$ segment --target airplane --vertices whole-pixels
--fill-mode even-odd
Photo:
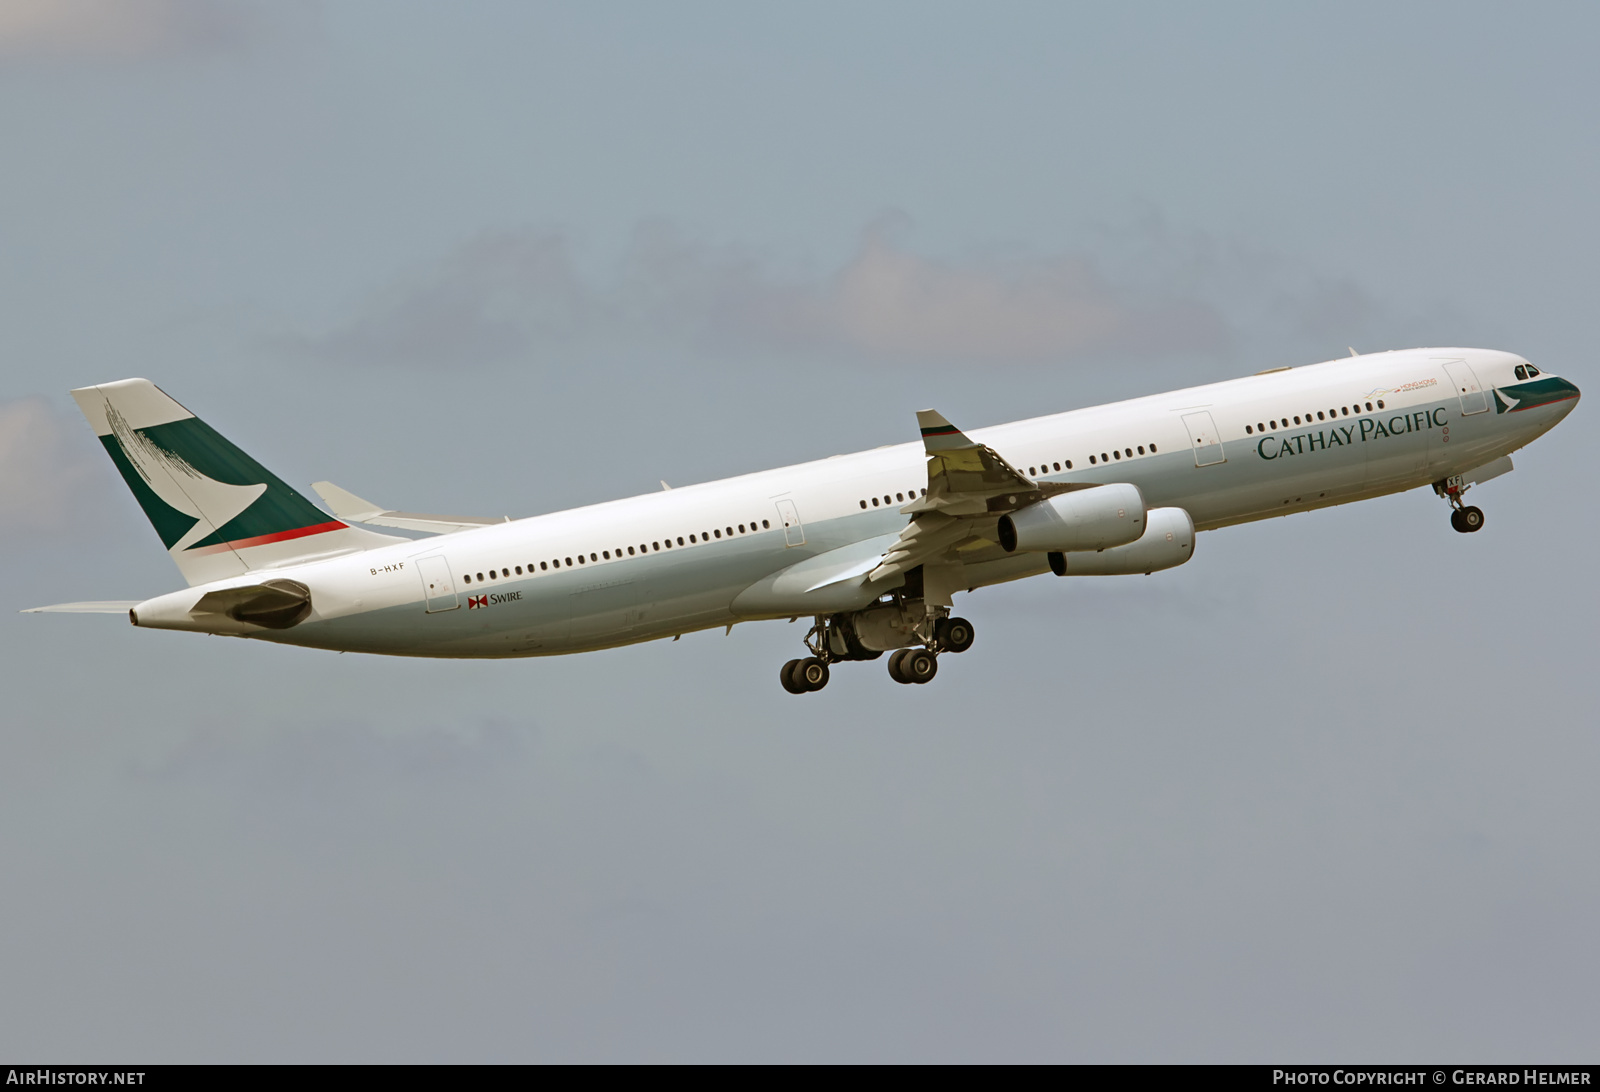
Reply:
[[[70,392],[190,586],[143,601],[57,604],[32,612],[126,613],[135,627],[218,634],[320,649],[419,657],[500,658],[566,654],[614,647],[751,621],[810,617],[804,652],[780,668],[780,683],[792,695],[822,690],[834,665],[888,656],[888,673],[899,684],[927,684],[943,656],[968,651],[974,625],[953,613],[954,595],[1030,576],[1144,575],[1190,562],[1199,532],[1431,486],[1460,533],[1481,531],[1484,513],[1462,501],[1468,489],[1512,470],[1511,454],[1559,424],[1580,400],[1577,386],[1509,352],[1463,348],[1422,348],[1349,357],[965,432],[933,409],[917,412],[921,440],[700,484],[522,519],[429,515],[386,509],[325,481],[312,485],[330,511],[317,507],[146,379],[126,379]],[[405,529],[428,537],[406,538],[372,528]]]

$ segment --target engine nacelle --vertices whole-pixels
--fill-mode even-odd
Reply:
[[[1049,558],[1051,569],[1057,576],[1146,574],[1183,564],[1192,557],[1196,535],[1192,519],[1185,509],[1171,507],[1148,510],[1145,517],[1146,529],[1138,541],[1097,552],[1050,552]]]
[[[1098,551],[1136,542],[1145,533],[1146,519],[1145,503],[1140,489],[1129,483],[1116,483],[1074,491],[1049,498],[1002,517],[998,527],[1000,544],[1006,551],[1061,552]]]

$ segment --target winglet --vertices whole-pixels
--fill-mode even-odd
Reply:
[[[973,442],[936,410],[928,409],[917,411],[917,417],[926,452],[931,453],[975,446]]]

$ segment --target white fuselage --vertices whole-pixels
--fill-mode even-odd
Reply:
[[[813,613],[803,595],[792,602],[745,593],[789,568],[835,551],[846,561],[876,556],[909,521],[900,509],[928,484],[923,446],[913,442],[283,567],[270,572],[311,588],[313,614],[294,628],[245,635],[311,647],[415,656],[494,657],[564,653],[638,642],[746,620]],[[1520,356],[1484,349],[1418,349],[1350,358],[968,431],[1035,481],[1137,485],[1150,507],[1182,507],[1201,531],[1398,492],[1465,473],[1520,448],[1558,423],[1577,402],[1571,397],[1518,411],[1496,389],[1516,387]],[[973,550],[961,570],[965,590],[1047,572],[1045,554]],[[260,572],[163,596],[139,609],[151,619],[186,609],[205,591],[260,581]],[[1464,361],[1482,390],[1464,390],[1445,362]]]

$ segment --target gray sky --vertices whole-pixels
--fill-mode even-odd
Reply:
[[[0,679],[0,1055],[52,1060],[1573,1060],[1594,1056],[1600,950],[1593,545],[1600,523],[1578,486],[1600,455],[1585,411],[1517,457],[1517,472],[1474,491],[1488,527],[1461,537],[1426,491],[1204,535],[1192,565],[1149,577],[1025,582],[965,599],[979,642],[923,689],[893,685],[879,664],[843,666],[825,693],[794,700],[776,682],[802,628],[770,623],[581,657],[489,663],[384,660],[132,629],[116,618],[16,616],[39,602],[157,595],[181,581],[64,392],[130,374],[151,378],[292,483],[328,478],[385,504],[422,511],[523,515],[908,439],[923,405],[972,427],[1362,350],[1455,343],[1511,349],[1592,388],[1599,82],[1590,54],[1600,19],[1591,5],[832,5],[236,4],[215,0],[0,0]]]

